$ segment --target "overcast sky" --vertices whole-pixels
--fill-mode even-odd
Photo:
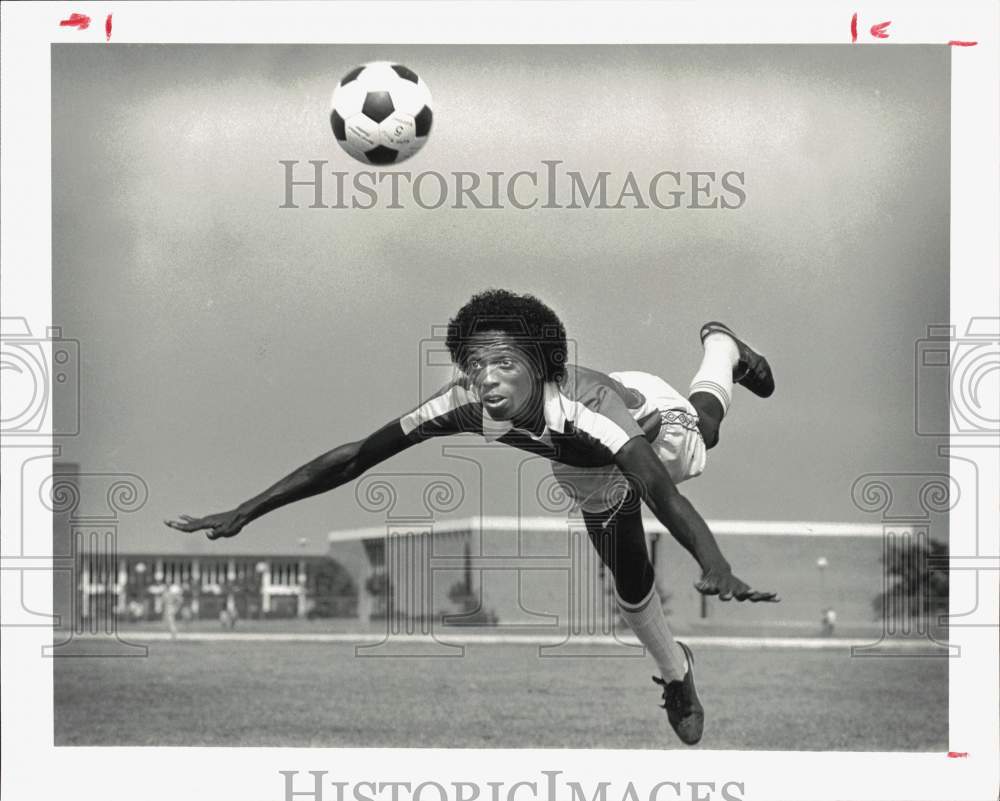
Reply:
[[[536,293],[562,315],[581,364],[600,370],[645,369],[685,391],[700,359],[698,329],[705,320],[722,319],[769,355],[778,391],[765,402],[740,389],[704,475],[682,488],[709,519],[873,521],[851,504],[851,482],[866,472],[948,472],[934,441],[914,436],[914,345],[928,327],[948,320],[949,56],[946,46],[596,47],[225,46],[73,45],[53,47],[53,321],[81,343],[81,434],[61,443],[83,472],[136,473],[150,486],[149,503],[121,522],[121,550],[179,547],[233,551],[321,538],[335,527],[380,525],[385,515],[363,509],[349,487],[267,515],[230,543],[214,544],[164,528],[162,518],[229,509],[323,451],[362,436],[413,406],[441,375],[421,373],[421,344],[475,291],[491,285]],[[425,79],[434,98],[434,129],[424,150],[397,170],[540,171],[546,158],[590,176],[607,169],[615,187],[629,170],[647,179],[661,170],[743,172],[746,202],[739,210],[562,210],[284,209],[283,160],[328,159],[330,170],[364,170],[335,145],[328,119],[331,89],[352,66],[379,58],[405,63]],[[463,436],[425,444],[378,468],[379,472],[452,472],[466,487],[454,514],[514,514],[517,484],[545,475],[501,445],[458,452],[483,464],[442,455],[442,445],[480,446],[483,441]],[[946,387],[941,378],[921,379],[917,401],[944,415]],[[537,511],[533,487],[520,495],[522,511]]]

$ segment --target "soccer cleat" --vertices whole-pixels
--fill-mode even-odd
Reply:
[[[767,359],[745,342],[741,340],[724,324],[715,321],[706,323],[701,329],[700,336],[702,342],[712,333],[723,333],[733,339],[737,346],[739,354],[739,360],[733,372],[733,380],[760,397],[767,398],[774,392],[775,386],[773,375]]]
[[[683,679],[668,682],[657,676],[652,677],[654,682],[663,687],[663,704],[661,708],[665,709],[670,724],[678,736],[685,744],[693,745],[699,742],[702,736],[704,721],[704,711],[699,699],[694,681],[693,668],[693,655],[690,648],[678,640],[678,645],[684,650],[687,660],[687,671]]]

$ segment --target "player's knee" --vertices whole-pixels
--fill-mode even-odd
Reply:
[[[706,449],[711,449],[717,445],[719,441],[719,431],[720,427],[718,422],[709,418],[704,421],[699,420],[699,427]]]
[[[698,414],[698,427],[707,449],[713,448],[719,442],[719,431],[724,414],[724,408],[715,396],[706,392],[695,392],[688,398]]]
[[[643,601],[649,594],[652,589],[654,581],[654,572],[651,564],[647,563],[646,567],[641,570],[625,571],[619,570],[615,577],[616,592],[621,600],[629,604],[637,604]]]

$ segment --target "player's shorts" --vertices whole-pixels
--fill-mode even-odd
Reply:
[[[698,426],[698,414],[690,402],[662,379],[652,374],[632,371],[608,374],[627,387],[637,390],[653,405],[660,410],[661,424],[657,437],[650,444],[676,484],[702,474],[706,463],[706,447]],[[552,471],[563,490],[573,502],[574,511],[601,513],[607,511],[610,517],[623,503],[628,490],[628,483],[619,469],[614,465],[591,468],[583,468],[552,462]]]

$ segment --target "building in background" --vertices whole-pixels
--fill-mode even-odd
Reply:
[[[119,620],[144,620],[161,619],[165,593],[175,584],[184,593],[179,615],[181,619],[219,619],[224,610],[238,619],[314,617],[357,617],[358,587],[348,572],[334,560],[326,557],[280,557],[257,555],[222,558],[163,553],[136,555],[119,554],[111,561],[82,559],[76,584],[77,608],[82,619],[89,619],[97,608],[113,608]]]
[[[510,518],[445,520],[422,528],[369,528],[331,531],[325,539],[325,554],[246,554],[235,556],[172,553],[118,554],[109,560],[77,560],[76,610],[83,621],[100,610],[113,609],[120,622],[161,619],[165,589],[176,583],[184,591],[181,620],[339,618],[360,622],[383,621],[409,631],[428,632],[432,626],[488,626],[568,629],[594,635],[609,634],[617,614],[610,580],[580,523],[556,518]],[[694,561],[669,536],[650,525],[649,549],[657,570],[658,590],[678,631],[752,632],[763,629],[814,635],[821,633],[819,613],[836,605],[839,631],[855,633],[879,627],[871,603],[882,589],[881,540],[874,525],[743,523],[716,521],[713,528],[737,574],[759,589],[777,591],[783,600],[777,604],[724,603],[701,595],[692,587],[699,574]],[[829,566],[820,581],[816,566],[818,552]]]

